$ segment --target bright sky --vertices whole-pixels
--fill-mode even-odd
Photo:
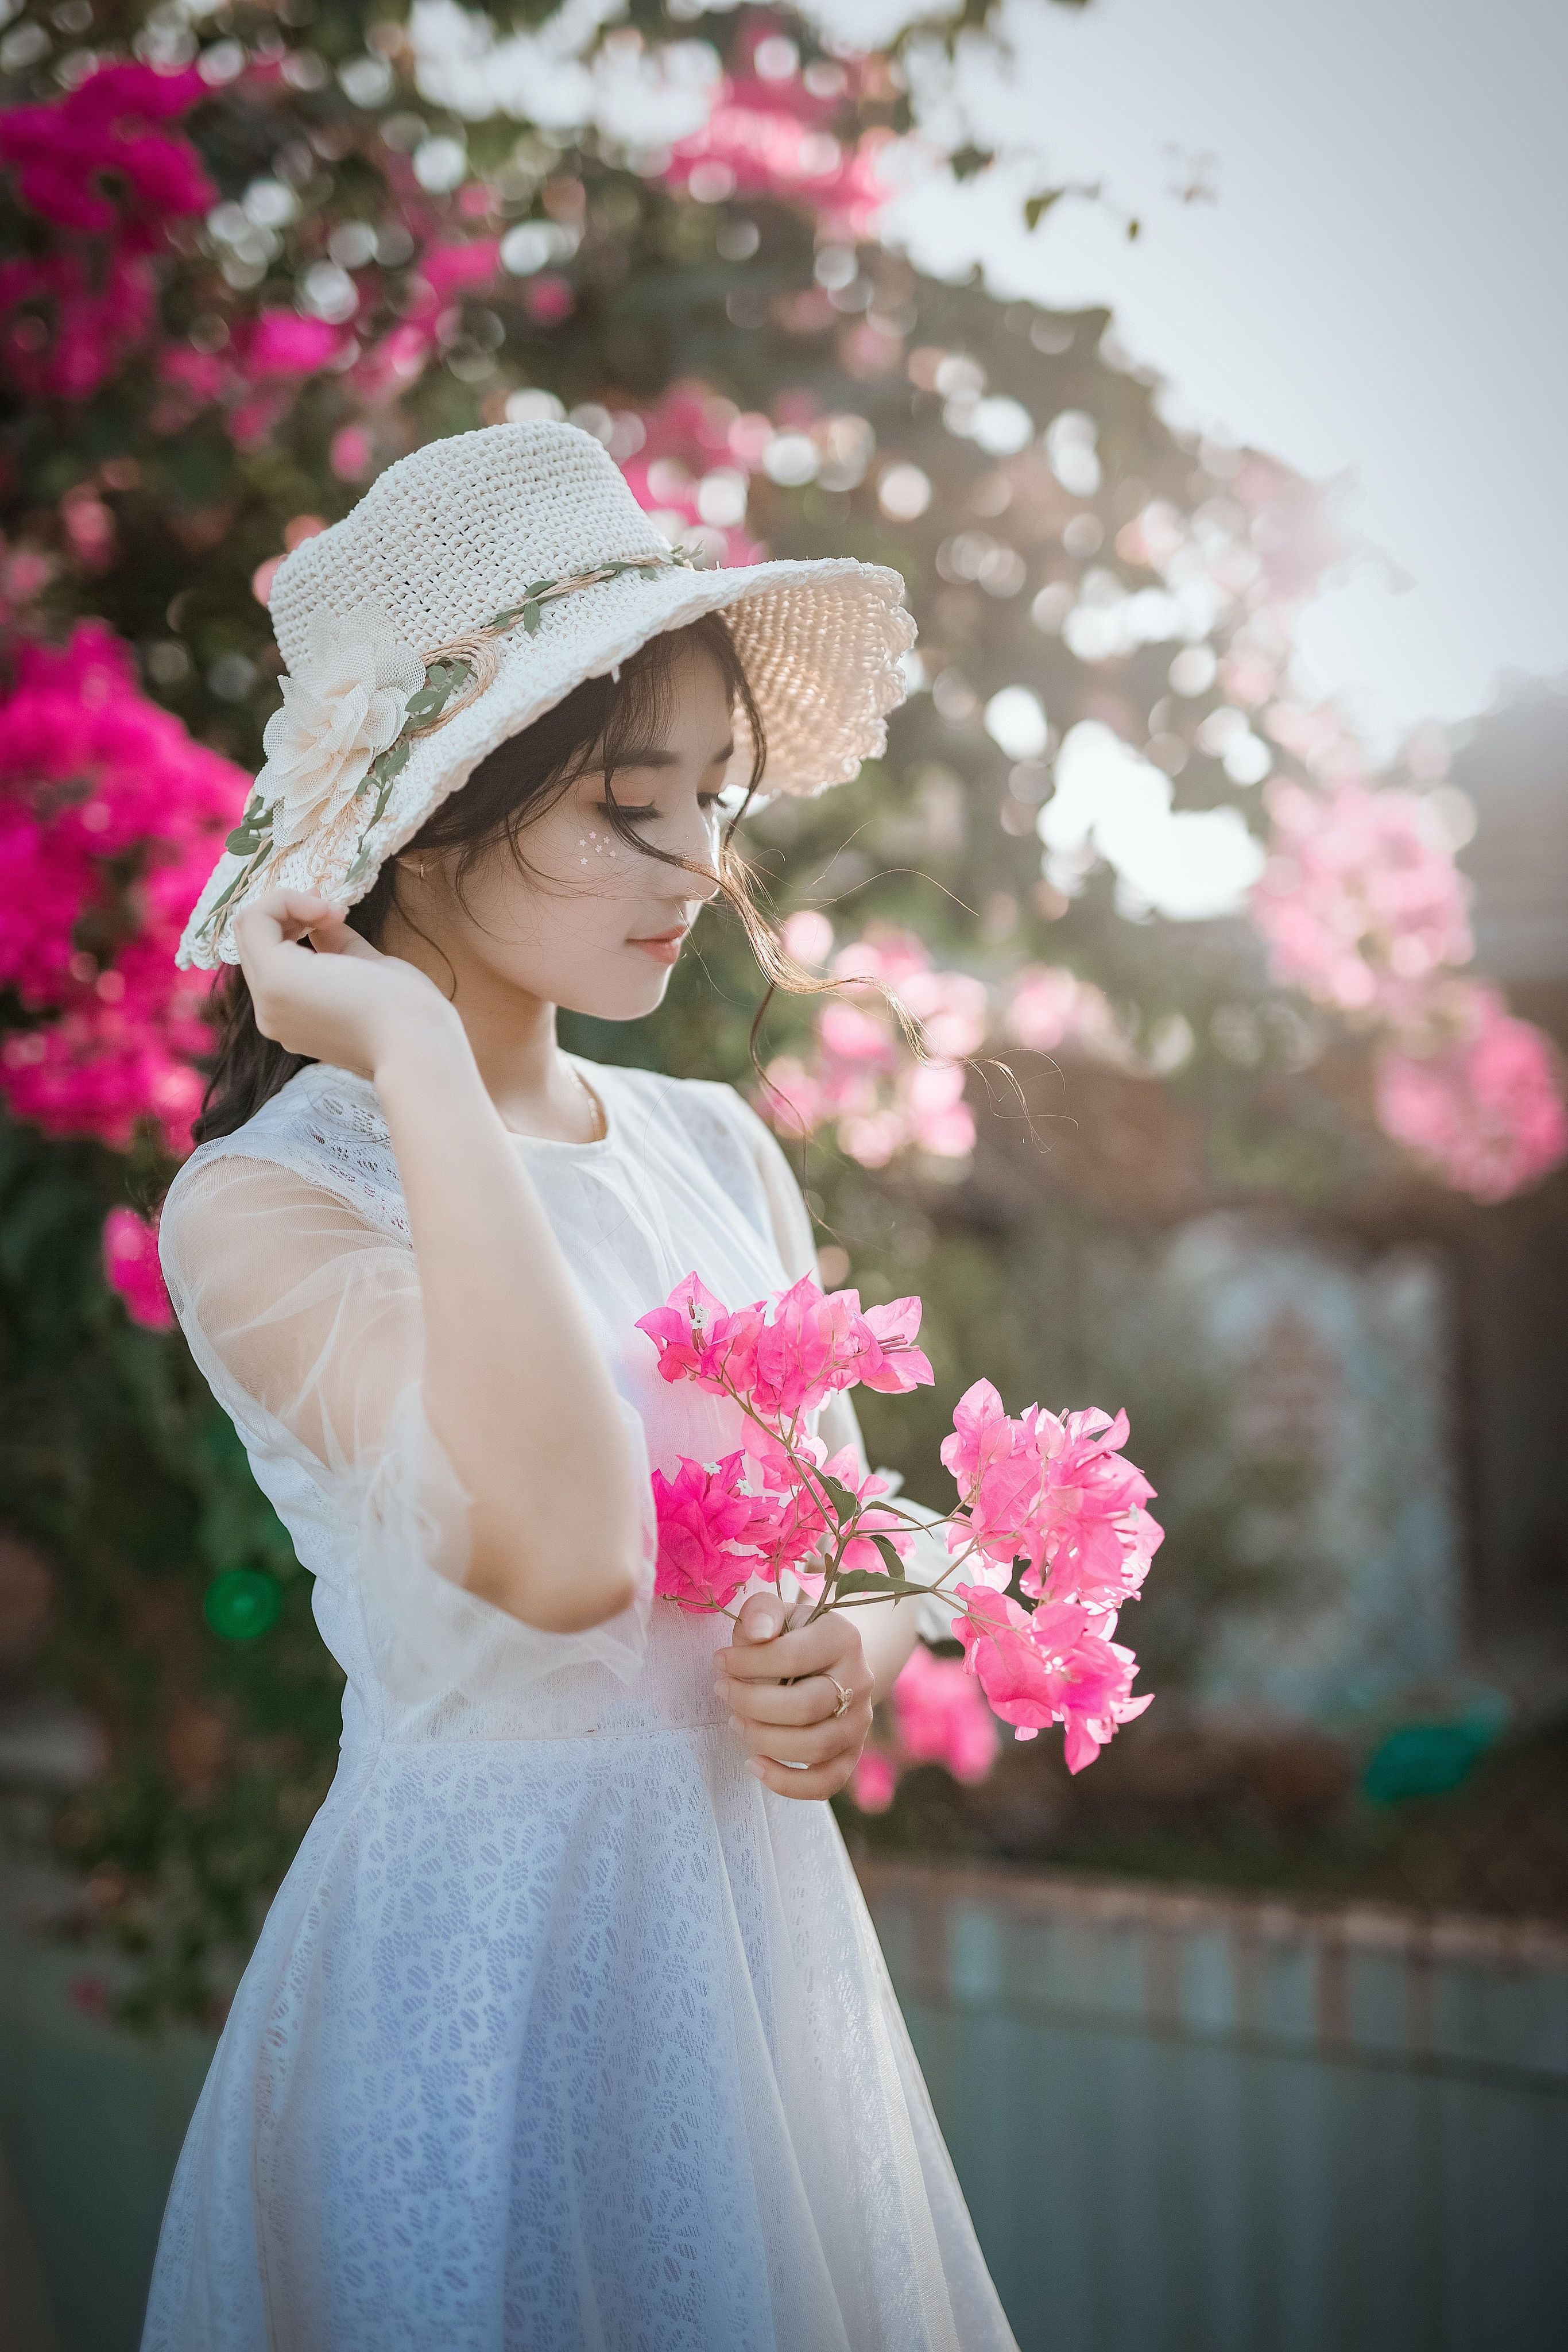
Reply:
[[[1339,694],[1385,748],[1421,717],[1458,717],[1486,706],[1501,668],[1558,674],[1568,665],[1568,464],[1563,456],[1568,331],[1560,249],[1568,218],[1568,145],[1561,111],[1568,79],[1568,11],[1550,0],[1322,0],[1308,10],[1243,0],[1097,0],[1081,14],[1036,0],[1011,0],[1017,63],[1003,74],[971,65],[961,80],[977,143],[1044,151],[966,188],[915,188],[884,224],[929,268],[958,271],[983,255],[992,288],[1059,304],[1109,303],[1124,343],[1170,378],[1173,413],[1269,447],[1318,479],[1348,476],[1344,514],[1414,584],[1394,591],[1368,566],[1307,616],[1301,642],[1309,685]],[[1063,204],[1031,237],[1017,219],[1019,196],[1060,178],[1101,180],[1119,211],[1144,222],[1133,245],[1101,207]],[[817,0],[818,19],[846,34],[885,27],[899,0]],[[1199,167],[1212,178],[1218,201],[1183,202],[1175,192]]]

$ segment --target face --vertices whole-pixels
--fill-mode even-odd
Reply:
[[[518,992],[544,1003],[610,1020],[634,1020],[658,1006],[700,908],[716,893],[716,883],[645,855],[616,834],[606,814],[607,782],[602,770],[582,773],[518,837],[526,872],[503,843],[466,875],[460,902],[450,882],[455,854],[425,856],[423,880],[404,859],[398,891],[412,923],[392,919],[382,945],[430,971],[449,992],[455,970],[459,1008],[478,1012]],[[612,779],[614,799],[649,845],[714,869],[720,831],[719,794],[734,746],[726,684],[716,664],[701,648],[687,648],[671,674],[666,713],[644,740],[630,745]]]

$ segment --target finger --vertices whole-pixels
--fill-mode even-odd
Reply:
[[[771,1792],[799,1801],[826,1801],[847,1785],[853,1764],[844,1761],[798,1771],[764,1759],[751,1759],[747,1768]]]
[[[768,1643],[782,1633],[786,1621],[783,1605],[773,1596],[758,1593],[747,1597],[737,1614],[731,1645]]]
[[[243,955],[260,956],[277,945],[294,942],[314,925],[341,916],[347,910],[319,894],[279,887],[262,894],[234,917],[234,935]]]
[[[810,1624],[791,1630],[765,1643],[737,1644],[716,1654],[728,1673],[743,1680],[783,1679],[831,1670],[839,1673],[841,1680],[849,1681],[849,1674],[840,1671],[839,1660],[851,1664],[859,1652],[859,1640],[854,1629],[834,1625],[829,1614]]]
[[[313,925],[310,929],[311,943],[317,951],[355,959],[382,961],[386,960],[379,950],[349,924],[346,910],[324,923]]]
[[[824,1766],[839,1756],[858,1757],[871,1728],[871,1708],[865,1706],[850,1710],[844,1718],[794,1729],[758,1724],[741,1724],[737,1735],[748,1755],[783,1764],[811,1767]]]
[[[832,1717],[840,1706],[840,1694],[831,1680],[821,1676],[812,1676],[798,1684],[731,1681],[723,1692],[734,1715],[754,1723],[789,1727],[809,1726]]]

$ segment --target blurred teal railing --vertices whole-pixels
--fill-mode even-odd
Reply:
[[[1023,2352],[1563,2352],[1568,2334],[1568,1936],[1543,1927],[1352,1909],[1322,1912],[1110,1882],[867,1864],[862,1876],[894,1981],[982,2241]]]
[[[1563,2352],[1568,2336],[1568,1937],[1549,1929],[1365,1911],[1325,1911],[1045,1875],[866,1864],[862,1878],[942,2124],[1022,2352]],[[14,1938],[16,1880],[0,1888],[0,2345],[7,2352],[133,2352],[162,2199],[211,2045],[193,2033],[143,2045],[73,2010],[65,1992],[82,1958]]]

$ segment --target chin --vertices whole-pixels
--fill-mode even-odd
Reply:
[[[658,1009],[667,992],[671,974],[669,969],[653,968],[643,980],[622,980],[617,984],[588,988],[570,995],[562,994],[555,1000],[565,1010],[606,1022],[630,1022],[644,1017]]]

